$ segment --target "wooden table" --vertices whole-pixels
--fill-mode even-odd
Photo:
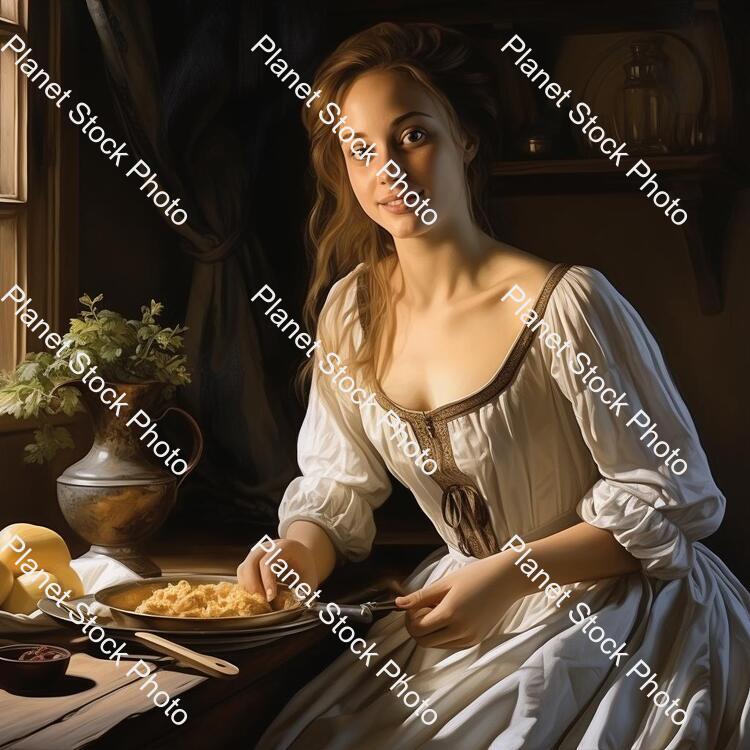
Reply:
[[[297,635],[286,637],[275,643],[247,651],[230,652],[222,655],[240,668],[240,676],[231,680],[208,679],[180,696],[180,704],[188,713],[188,719],[182,727],[177,727],[157,709],[124,720],[88,747],[124,750],[190,749],[253,747],[266,727],[293,694],[345,649],[327,627],[322,625]],[[233,574],[251,545],[261,534],[244,530],[199,530],[173,526],[150,545],[149,554],[164,572],[185,571]],[[376,547],[368,562],[340,567],[324,585],[324,598],[340,601],[350,594],[387,577],[402,579],[429,553],[431,547],[387,545]],[[76,632],[45,636],[45,642],[54,642],[76,651],[85,650],[87,643],[74,643]],[[88,652],[94,656],[102,655],[89,647]]]

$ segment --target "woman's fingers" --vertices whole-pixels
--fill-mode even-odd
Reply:
[[[278,594],[279,584],[276,575],[273,570],[274,565],[268,565],[278,553],[273,555],[262,548],[255,548],[250,551],[246,558],[237,569],[238,582],[246,589],[253,593],[260,593],[269,601],[273,600]],[[303,581],[313,590],[318,583],[315,568],[315,564],[308,549],[300,543],[292,540],[280,539],[275,542],[276,548],[280,547],[285,561],[290,568],[295,570]],[[284,567],[282,573],[288,568]]]
[[[434,583],[402,597],[396,597],[395,602],[401,609],[412,609],[421,608],[426,606],[431,607],[439,603],[450,589],[450,585],[444,578]]]
[[[262,589],[266,596],[267,601],[272,601],[275,597],[277,593],[277,580],[275,575],[265,563],[266,558],[270,555],[267,552],[259,561],[257,566],[260,571],[260,576],[262,580]]]
[[[455,611],[451,605],[449,599],[446,597],[435,607],[425,614],[421,621],[423,627],[433,630],[444,625],[454,619],[455,615]]]
[[[417,611],[409,610],[405,613],[407,630],[415,639],[437,631],[446,627],[449,623],[449,619],[439,613],[435,617],[434,613],[440,608],[423,608]]]
[[[443,625],[436,626],[430,629],[422,626],[421,621],[422,617],[415,615],[407,611],[405,619],[405,626],[408,632],[413,638],[417,639],[428,634],[441,627],[445,627]],[[425,610],[420,610],[420,612],[425,612]]]
[[[240,565],[237,570],[238,583],[244,588],[251,593],[257,593],[265,595],[265,589],[259,567],[259,563],[262,552],[254,549]]]

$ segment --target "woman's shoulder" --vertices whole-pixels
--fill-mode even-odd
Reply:
[[[544,286],[556,264],[545,259],[522,250],[514,246],[504,243],[497,243],[491,250],[488,261],[485,265],[483,286],[489,289],[508,289],[512,287],[520,288],[531,298],[536,298]]]
[[[572,265],[566,268],[549,298],[544,317],[555,329],[565,331],[574,338],[594,338],[602,342],[613,338],[631,335],[641,336],[649,329],[637,311],[601,271],[591,267],[579,265]]]
[[[341,331],[352,315],[358,315],[358,298],[361,294],[361,287],[367,271],[367,265],[363,262],[333,283],[323,305],[319,318],[319,326],[329,333]]]
[[[396,255],[378,260],[374,268],[370,263],[360,262],[356,267],[336,281],[331,288],[321,313],[321,318],[324,314],[330,318],[340,320],[348,320],[350,315],[358,319],[363,329],[366,329],[371,279],[373,275],[380,276],[385,273],[385,279],[390,279],[397,264]]]
[[[566,303],[584,311],[588,309],[600,307],[615,307],[627,302],[620,293],[605,275],[597,269],[581,265],[566,265],[555,290],[554,300],[559,303]]]
[[[489,271],[499,283],[514,284],[521,288],[530,299],[538,298],[545,289],[554,288],[557,298],[576,297],[582,302],[598,297],[619,296],[618,292],[602,272],[590,267],[550,261],[510,245],[500,243],[496,248],[494,264]]]
[[[326,300],[326,305],[332,304],[343,298],[356,294],[356,290],[360,279],[367,272],[367,264],[361,261],[358,265],[335,281],[332,285]]]

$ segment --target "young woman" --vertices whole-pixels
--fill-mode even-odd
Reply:
[[[714,554],[697,542],[718,528],[725,507],[690,418],[652,336],[637,314],[600,273],[587,267],[553,265],[494,239],[484,229],[479,190],[497,132],[491,80],[462,35],[436,26],[380,24],[345,41],[320,68],[315,83],[323,103],[336,102],[360,141],[322,121],[314,107],[304,110],[318,186],[309,228],[316,255],[308,309],[315,312],[331,288],[316,324],[322,343],[312,367],[311,399],[299,439],[300,477],[291,483],[280,506],[280,556],[314,588],[330,574],[337,560],[366,558],[374,536],[373,512],[390,494],[386,469],[409,488],[447,545],[412,574],[398,611],[378,622],[366,635],[378,654],[369,665],[348,651],[292,700],[259,743],[261,748],[642,748],[748,748],[749,595]],[[237,570],[246,588],[274,596],[276,584],[258,549]],[[416,707],[405,706],[392,677],[375,674],[391,658],[421,701]],[[397,163],[420,203],[398,201],[390,160]],[[355,401],[333,380],[343,365],[362,389]],[[637,425],[625,423],[642,409],[672,457]],[[420,204],[436,211],[434,222],[416,214]],[[521,294],[533,303],[517,314]],[[521,565],[522,544],[531,550]],[[525,325],[542,317],[545,326]]]

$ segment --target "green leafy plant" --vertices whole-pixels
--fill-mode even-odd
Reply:
[[[83,409],[77,389],[62,387],[51,393],[60,384],[83,377],[74,373],[69,366],[70,361],[84,351],[103,379],[115,383],[141,383],[155,381],[165,384],[164,399],[171,398],[176,387],[191,382],[185,355],[181,353],[186,326],[163,327],[157,322],[165,307],[152,299],[150,305],[141,307],[141,320],[128,320],[115,311],[97,308],[103,298],[101,294],[92,299],[86,294],[79,299],[84,308],[79,317],[71,319],[69,332],[63,336],[59,356],[49,352],[28,354],[13,372],[0,374],[0,415],[7,414],[19,419],[60,414],[70,416]],[[34,442],[26,446],[25,462],[41,463],[52,458],[61,449],[74,447],[69,431],[62,427],[45,424],[34,432]],[[87,361],[80,356],[78,362]]]

